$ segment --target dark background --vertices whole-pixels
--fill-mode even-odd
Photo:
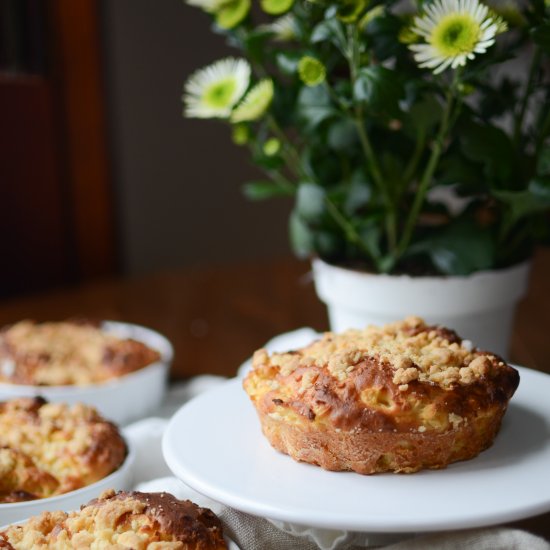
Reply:
[[[216,121],[187,120],[182,117],[182,84],[192,71],[227,55],[236,55],[211,28],[210,17],[178,0],[0,0],[0,229],[2,237],[0,260],[0,297],[4,298],[112,275],[135,275],[183,266],[217,265],[290,255],[287,239],[288,202],[250,203],[241,193],[240,184],[258,175],[245,150],[231,144],[229,127]]]

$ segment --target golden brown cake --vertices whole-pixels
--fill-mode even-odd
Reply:
[[[519,373],[494,354],[473,348],[470,342],[462,340],[454,331],[438,326],[428,326],[420,318],[410,317],[403,321],[381,327],[369,327],[364,330],[350,330],[340,334],[326,333],[317,341],[297,351],[268,354],[263,348],[254,354],[253,367],[245,379],[244,386],[257,411],[264,434],[274,448],[300,461],[316,464],[328,470],[349,470],[364,474],[388,471],[410,473],[425,468],[443,468],[453,462],[472,458],[491,445],[498,431],[509,401],[519,384]]]
[[[102,548],[116,550],[221,550],[227,548],[222,531],[222,524],[212,511],[198,506],[190,501],[181,501],[167,493],[115,492],[109,491],[82,507],[80,511],[70,513],[60,512],[45,512],[21,525],[10,527],[0,533],[0,547],[12,550],[47,549]]]
[[[102,330],[99,326],[88,322],[61,322],[37,323],[30,321],[22,321],[0,331],[0,382],[33,385],[85,385],[102,382],[140,369],[158,360],[161,354],[136,340],[119,338]]]
[[[72,406],[56,403],[47,403],[43,398],[20,398],[0,403],[0,503],[22,501],[52,496],[80,488],[102,479],[117,469],[123,462],[127,453],[126,445],[116,426],[102,418],[93,407],[77,404]]]

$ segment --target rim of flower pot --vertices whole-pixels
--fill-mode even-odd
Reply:
[[[408,310],[411,314],[428,315],[441,312],[442,308],[449,308],[449,312],[454,316],[466,315],[474,311],[484,311],[505,308],[522,298],[527,291],[531,266],[530,259],[510,267],[496,270],[479,271],[467,276],[422,276],[379,274],[330,264],[319,258],[313,258],[312,263],[315,286],[320,299],[329,304],[337,303],[351,309],[357,309],[361,303],[366,303],[371,311],[390,313]]]

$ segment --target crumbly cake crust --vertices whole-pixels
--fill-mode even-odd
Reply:
[[[80,488],[100,480],[114,471],[123,463],[127,452],[126,445],[116,426],[102,418],[94,408],[81,404],[71,406],[58,403],[49,403],[41,398],[20,398],[0,403],[0,503],[30,500],[61,494]]]
[[[211,510],[200,507],[190,501],[181,501],[167,493],[115,492],[109,491],[91,501],[76,512],[45,512],[22,525],[12,526],[0,533],[0,548],[19,550],[31,548],[42,549],[107,548],[115,550],[131,549],[142,550],[223,550],[227,548],[223,535],[221,522]]]
[[[460,338],[454,331],[439,326],[428,326],[421,318],[409,317],[403,321],[380,327],[369,327],[363,330],[350,330],[340,334],[325,333],[321,339],[297,351],[269,354],[263,348],[254,354],[253,367],[245,379],[244,387],[257,410],[264,434],[275,448],[298,460],[317,464],[329,470],[350,470],[365,474],[387,471],[412,472],[425,468],[443,468],[452,462],[472,458],[491,445],[498,431],[508,403],[519,383],[519,373],[496,355],[473,348],[471,343]]]
[[[0,382],[8,383],[38,385],[85,385],[103,382],[142,368],[160,359],[160,354],[142,343],[131,339],[122,339],[105,332],[98,326],[89,322],[53,322],[37,324],[31,321],[22,321],[0,331]]]

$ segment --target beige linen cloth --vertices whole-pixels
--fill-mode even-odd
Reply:
[[[383,535],[327,530],[277,522],[247,514],[230,508],[201,495],[172,476],[162,456],[161,441],[168,417],[188,399],[222,382],[224,378],[213,376],[199,376],[186,383],[172,388],[162,410],[158,411],[159,417],[144,419],[124,428],[126,435],[135,448],[137,457],[134,469],[134,485],[137,490],[148,491],[167,491],[182,499],[188,499],[213,510],[223,522],[226,534],[243,550],[334,550],[368,548],[383,548],[387,550],[458,550],[466,549],[485,550],[550,550],[548,542],[525,531],[503,528],[488,528],[454,532],[416,535],[412,534]]]

